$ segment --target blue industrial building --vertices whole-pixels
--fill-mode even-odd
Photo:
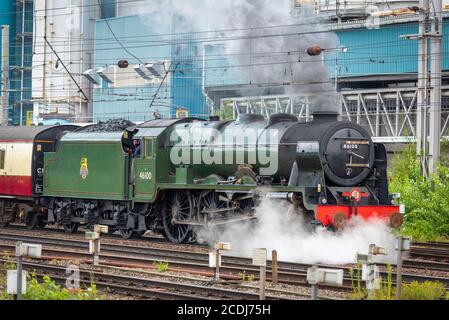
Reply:
[[[124,117],[134,121],[142,121],[152,119],[154,112],[159,111],[162,117],[175,117],[178,109],[187,109],[191,117],[207,117],[209,113],[206,107],[203,89],[202,63],[198,57],[202,55],[202,47],[195,44],[193,35],[185,34],[185,30],[177,30],[175,17],[165,30],[158,26],[154,26],[146,22],[152,19],[151,15],[146,15],[144,21],[140,15],[109,18],[97,21],[95,33],[95,68],[102,68],[116,66],[119,60],[127,60],[129,64],[128,68],[122,70],[116,67],[114,72],[115,79],[111,82],[104,81],[94,89],[93,98],[94,102],[93,111],[94,121],[115,117]],[[165,68],[161,73],[161,77],[155,81],[144,81],[133,69],[134,65],[164,62]],[[120,47],[117,43],[111,44],[112,34],[110,28],[118,39],[125,39],[124,44],[129,52]],[[167,37],[157,35],[167,34],[171,40],[176,31],[180,32],[175,42],[166,41]]]
[[[383,19],[379,29],[367,29],[362,20],[340,24],[331,24],[329,29],[337,34],[339,41],[338,47],[346,49],[328,52],[324,51],[323,60],[327,66],[329,77],[338,82],[337,86],[340,90],[374,88],[381,88],[398,85],[405,83],[410,86],[416,85],[418,64],[418,47],[417,40],[406,39],[400,36],[418,34],[418,22],[416,16],[408,19],[407,23],[399,23],[405,19],[390,17]],[[205,82],[206,90],[209,96],[217,106],[219,99],[229,96],[238,97],[240,93],[239,86],[249,86],[251,82],[249,67],[233,68],[231,62],[224,56],[220,59],[208,59],[206,63]],[[449,69],[449,13],[444,13],[443,60],[442,66],[443,70],[443,85]],[[215,56],[225,51],[222,45],[206,46],[206,54]],[[301,60],[307,60],[307,54],[303,53]]]
[[[95,22],[94,70],[116,66],[119,60],[127,60],[130,66],[125,69],[115,67],[111,81],[100,81],[92,91],[94,121],[123,117],[136,121],[152,120],[154,111],[158,111],[164,117],[175,117],[178,109],[187,109],[189,116],[207,117],[211,111],[205,94],[218,106],[219,99],[244,94],[240,87],[251,86],[250,68],[244,62],[242,67],[235,68],[225,55],[223,45],[204,43],[196,39],[197,34],[185,29],[180,17],[174,16],[171,22],[162,26],[157,23],[159,13],[117,17],[117,4],[115,0],[102,0],[101,19]],[[406,34],[416,34],[418,30],[417,16],[412,16],[407,19],[392,17],[383,20],[379,29],[367,29],[361,21],[331,24],[330,28],[338,35],[340,47],[348,49],[344,52],[325,52],[323,59],[328,68],[329,76],[337,82],[337,86],[340,90],[387,87],[405,82],[409,85],[416,82],[418,61],[416,40],[408,40],[400,37]],[[1,0],[0,5],[0,25],[10,25],[9,118],[9,124],[25,123],[27,112],[31,107],[31,69],[33,53],[33,0]],[[165,70],[157,80],[144,79],[135,72],[133,67],[141,63],[155,63],[164,62]],[[443,85],[449,66],[449,14],[444,12],[443,65]],[[114,36],[121,40],[125,50],[115,41]]]
[[[10,35],[9,52],[9,84],[2,84],[2,91],[5,90],[9,93],[9,106],[8,123],[11,125],[17,125],[21,123],[20,115],[22,111],[22,123],[25,123],[26,119],[27,111],[32,110],[32,106],[30,102],[32,96],[31,85],[31,73],[33,45],[33,0],[2,0],[0,3],[0,25],[6,25],[10,27],[9,31]],[[0,66],[1,73],[4,66]],[[0,42],[0,50],[2,45]]]
[[[417,40],[406,39],[400,36],[418,34],[418,22],[408,23],[384,25],[377,29],[349,29],[337,31],[338,36],[340,41],[340,45],[348,48],[347,53],[340,52],[336,61],[328,61],[331,76],[346,77],[378,75],[389,75],[413,73],[417,73],[418,63],[418,49]],[[445,19],[443,25],[443,61],[442,66],[443,70],[449,70],[449,19]]]
[[[238,87],[251,85],[250,67],[246,66],[235,68],[225,55],[223,44],[205,44],[195,41],[193,34],[189,35],[183,30],[176,30],[176,17],[172,23],[170,29],[162,30],[145,22],[153,20],[151,16],[147,16],[144,21],[140,15],[108,18],[109,25],[119,39],[126,39],[126,47],[135,55],[146,63],[161,60],[167,61],[173,71],[168,79],[160,88],[150,110],[149,106],[160,85],[148,84],[133,86],[111,86],[104,82],[101,87],[94,90],[94,119],[101,119],[117,115],[122,115],[136,121],[151,119],[153,111],[158,110],[165,117],[174,117],[177,108],[187,108],[190,116],[206,117],[210,111],[206,102],[205,93],[218,105],[221,98],[228,96],[237,96],[243,92]],[[378,88],[400,82],[416,82],[418,61],[416,40],[406,40],[402,35],[418,33],[418,21],[412,21],[407,23],[384,23],[377,29],[368,29],[364,27],[356,27],[350,23],[343,25],[331,25],[331,29],[339,36],[339,47],[346,48],[345,52],[325,52],[323,59],[328,67],[329,77],[338,80],[339,89]],[[112,36],[105,20],[98,20],[96,26],[95,64],[98,68],[116,64],[120,59],[127,59],[131,66],[140,63],[116,44],[112,46],[110,40]],[[449,18],[444,23],[443,56],[443,69],[449,71]],[[169,38],[173,40],[173,35],[179,32],[183,34],[170,43],[162,41]],[[128,73],[131,77],[136,75],[130,68]],[[154,37],[159,34],[171,35],[167,37]]]

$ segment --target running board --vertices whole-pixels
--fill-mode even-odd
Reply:
[[[256,219],[256,217],[252,214],[245,214],[247,215],[242,215],[238,217],[234,218],[225,219],[208,221],[203,222],[195,221],[189,221],[175,220],[174,223],[177,224],[189,225],[198,226],[213,226],[222,225],[226,224],[231,223],[248,220]]]

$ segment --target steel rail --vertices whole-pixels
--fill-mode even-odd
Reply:
[[[235,290],[180,282],[160,280],[115,274],[104,273],[104,272],[80,268],[80,281],[84,284],[89,284],[93,276],[95,284],[105,288],[112,288],[117,289],[121,292],[126,292],[131,290],[136,294],[152,295],[181,299],[238,299],[253,300],[259,298],[259,293],[255,292]],[[33,271],[34,270],[54,274],[50,277],[61,276],[66,280],[66,267],[25,261],[24,260],[23,265],[25,270]],[[267,299],[274,300],[283,300],[287,298],[271,295],[266,295]],[[171,290],[169,291],[160,291],[160,289]],[[7,262],[3,258],[0,261]]]
[[[208,253],[200,253],[180,251],[176,251],[167,249],[145,248],[132,246],[112,244],[102,244],[103,252],[134,254],[147,256],[147,258],[104,254],[100,257],[106,261],[116,264],[122,260],[121,266],[129,264],[123,261],[133,261],[135,267],[148,267],[152,263],[162,260],[167,262],[171,265],[178,266],[182,268],[188,267],[200,270],[210,270],[207,263],[208,259]],[[306,279],[307,268],[311,265],[298,263],[284,262],[279,262],[279,268],[280,282],[298,285],[308,286]],[[222,274],[225,278],[234,279],[244,271],[248,275],[253,274],[257,280],[257,275],[258,269],[251,265],[251,260],[247,258],[223,256],[223,261]],[[10,236],[15,240],[27,241],[57,245],[62,246],[67,246],[74,243],[77,248],[87,248],[87,244],[85,241],[75,240],[48,239],[41,237],[22,235],[1,235],[0,240]],[[449,288],[449,279],[441,277],[409,274],[404,274],[404,281],[408,282],[415,281],[424,281],[428,280],[439,281]],[[351,290],[352,279],[349,274],[351,267],[337,267],[345,271],[344,288],[329,287],[334,290]],[[433,267],[434,269],[438,267],[436,263],[407,260],[405,267],[416,268],[424,264],[426,268]],[[78,252],[70,252],[51,249],[45,249],[50,250],[57,254],[75,255],[87,259],[89,255]],[[381,276],[387,278],[387,272],[381,272]],[[319,266],[330,268],[337,268],[334,266],[324,265]],[[272,273],[268,270],[267,275],[269,280]],[[270,268],[272,262],[268,261],[268,268]],[[395,279],[395,273],[393,273],[393,279]]]

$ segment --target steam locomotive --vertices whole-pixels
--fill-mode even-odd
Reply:
[[[242,114],[234,121],[207,120],[194,118],[176,119],[158,119],[113,132],[89,132],[75,126],[62,126],[0,129],[0,226],[4,227],[13,222],[24,222],[30,229],[42,227],[49,224],[60,224],[67,233],[75,232],[81,224],[90,229],[97,224],[108,225],[111,231],[117,231],[126,239],[139,236],[149,230],[162,234],[171,241],[177,243],[195,241],[195,233],[202,228],[210,228],[240,221],[257,219],[257,206],[265,197],[287,202],[312,225],[320,225],[333,230],[342,230],[351,219],[357,216],[366,220],[375,218],[384,220],[390,227],[397,228],[402,224],[402,210],[388,191],[387,168],[387,155],[384,145],[373,142],[366,130],[354,123],[338,121],[338,114],[329,112],[313,113],[313,122],[302,123],[293,115],[277,114],[267,118],[253,114]]]

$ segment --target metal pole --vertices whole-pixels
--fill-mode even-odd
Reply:
[[[1,25],[2,35],[2,60],[1,58],[2,65],[2,94],[0,116],[0,126],[8,126],[8,121],[9,89],[9,41],[10,25]]]
[[[219,270],[219,266],[220,250],[216,249],[215,260],[215,280],[218,281],[220,280]]]
[[[266,267],[262,266],[260,268],[260,300],[265,300],[265,291],[266,273]]]
[[[442,14],[442,0],[433,0],[434,13],[432,31],[433,35],[430,41],[431,45],[431,61],[430,65],[431,73],[430,85],[431,89],[430,101],[429,142],[429,173],[437,172],[437,165],[440,155],[441,107],[441,85],[442,81],[441,77],[442,43],[443,23]]]
[[[316,284],[312,284],[311,287],[311,299],[314,300],[318,300],[318,285]]]
[[[22,272],[23,268],[22,263],[22,256],[20,252],[21,242],[18,242],[17,247],[18,245],[19,252],[17,252],[18,256],[17,254],[17,300],[22,300],[22,280],[23,282],[22,276]]]
[[[371,264],[367,264],[367,280],[368,294],[368,298],[371,299],[373,295],[374,283],[374,270],[372,266],[374,266]]]
[[[417,154],[420,160],[423,173],[424,176],[427,176],[427,135],[428,137],[427,120],[428,94],[428,36],[426,35],[428,31],[429,19],[428,15],[430,6],[429,4],[429,0],[420,0],[419,5],[420,9],[419,26],[418,49],[418,88],[417,111],[416,136],[417,136]]]
[[[277,284],[278,282],[278,263],[277,252],[276,250],[272,250],[272,282],[273,284]]]
[[[100,239],[96,239],[95,241],[94,239],[94,249],[93,264],[94,266],[98,266],[99,264],[99,255],[100,243]]]
[[[402,255],[403,239],[401,235],[397,239],[397,246],[398,244],[397,253],[397,266],[396,285],[396,296],[397,300],[400,300],[401,295],[402,275]]]

